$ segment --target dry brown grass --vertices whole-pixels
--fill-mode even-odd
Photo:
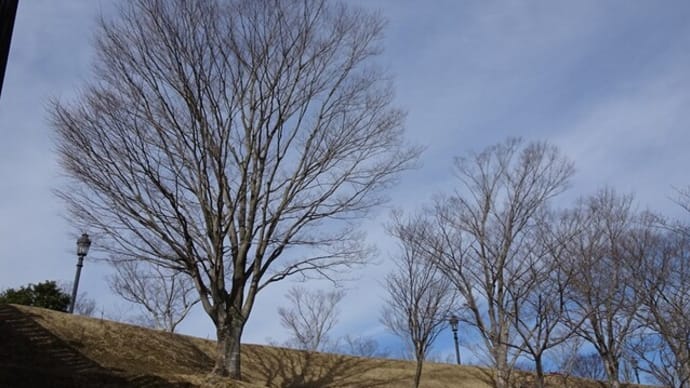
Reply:
[[[19,306],[14,306],[22,313],[89,359],[111,372],[120,376],[157,376],[171,383],[187,383],[195,386],[214,387],[362,387],[402,387],[411,385],[414,371],[414,363],[408,361],[364,358],[322,353],[311,353],[281,348],[256,345],[244,345],[242,349],[244,382],[208,377],[212,367],[215,350],[213,341],[188,336],[173,334],[105,320],[75,316],[49,310]],[[435,363],[425,363],[421,386],[432,388],[450,387],[467,388],[482,388],[491,386],[491,369]],[[566,381],[558,376],[552,376],[549,381],[553,387],[599,387],[599,383],[583,381]],[[523,386],[529,386],[526,375]]]

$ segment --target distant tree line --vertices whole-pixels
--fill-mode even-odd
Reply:
[[[495,371],[495,387],[508,387],[515,382],[515,369],[530,369],[536,374],[536,387],[546,387],[546,359],[563,375],[606,380],[610,387],[620,387],[622,382],[638,382],[641,375],[664,385],[681,388],[690,386],[690,269],[690,225],[636,207],[633,197],[605,188],[577,200],[572,206],[555,207],[552,200],[568,188],[574,167],[554,146],[542,142],[526,143],[516,138],[455,160],[455,167],[460,186],[450,194],[437,194],[429,204],[406,212],[394,211],[387,228],[399,245],[399,254],[394,256],[395,268],[382,282],[388,292],[380,319],[387,328],[405,340],[417,363],[413,386],[420,387],[423,364],[440,332],[447,327],[449,315],[457,315],[464,330],[479,333],[481,340],[480,354]],[[293,287],[286,295],[288,303],[278,311],[282,325],[291,337],[281,345],[309,351],[330,351],[365,356],[389,356],[373,338],[350,336],[334,338],[330,335],[339,318],[338,306],[346,294],[341,290],[327,291]],[[134,263],[125,267],[121,261],[110,286],[125,299],[141,304],[157,326],[173,331],[197,300],[190,295],[191,285],[175,281],[174,272],[143,270]],[[680,191],[677,203],[690,211],[690,192]]]
[[[551,352],[565,352],[573,355],[572,359],[561,361],[562,373],[607,379],[609,387],[619,388],[623,381],[639,380],[640,372],[666,386],[690,387],[690,226],[636,206],[632,195],[621,195],[609,187],[580,199],[571,208],[556,208],[552,200],[569,186],[574,166],[553,146],[542,142],[526,143],[518,139],[510,140],[455,160],[455,170],[459,186],[449,194],[438,194],[430,204],[403,216],[398,211],[392,218],[392,235],[401,243],[401,254],[395,259],[399,266],[386,284],[390,295],[384,314],[386,325],[418,347],[421,338],[434,339],[434,325],[447,320],[449,311],[456,314],[465,327],[479,333],[490,366],[495,370],[495,386],[501,388],[510,387],[518,360],[532,359],[537,378],[536,386],[545,387],[544,358]],[[583,355],[567,351],[573,343],[583,343],[595,350],[595,354]],[[452,306],[426,307],[429,299],[449,300],[451,293],[456,300]],[[680,192],[678,203],[690,210],[690,192]],[[448,284],[449,292],[437,284]],[[413,268],[429,268],[420,272]]]

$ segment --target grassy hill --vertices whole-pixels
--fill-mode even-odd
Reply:
[[[173,334],[105,320],[77,316],[39,308],[0,304],[0,387],[95,387],[277,387],[403,387],[411,385],[415,364],[408,361],[364,358],[324,353],[311,353],[281,348],[247,344],[242,347],[243,367],[243,382],[209,377],[215,350],[213,341],[188,336]],[[422,387],[482,388],[491,386],[490,369],[434,363],[425,363],[422,381]],[[587,381],[566,381],[562,376],[551,376],[549,382],[554,387],[601,387],[599,383]]]

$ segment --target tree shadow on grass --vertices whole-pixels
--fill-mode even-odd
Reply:
[[[608,383],[604,381],[588,379],[562,373],[545,373],[545,386],[548,388],[605,388],[610,387]],[[510,372],[510,388],[531,388],[536,386],[536,375],[531,372],[515,371]],[[491,387],[496,386],[495,374],[493,369],[481,367],[469,369],[466,373],[470,376],[479,380]],[[625,383],[621,383],[621,387],[626,388],[632,388],[641,387],[634,384]]]
[[[495,374],[493,370],[489,368],[471,365],[464,365],[463,367],[464,369],[462,373],[468,377],[468,380],[476,380],[480,381],[488,386],[492,387],[496,386]]]
[[[383,366],[386,360],[364,358],[334,354],[319,353],[281,348],[273,348],[256,356],[255,363],[258,374],[257,379],[265,382],[266,386],[280,388],[352,387],[399,386],[401,381],[406,381],[406,379],[386,376],[376,376],[365,373]]]
[[[210,371],[209,365],[213,366],[214,362],[212,357],[200,348],[196,342],[189,337],[174,333],[162,332],[155,333],[166,339],[158,343],[157,348],[153,348],[147,352],[157,357],[156,363],[159,371],[163,372],[168,371],[173,371],[184,374],[203,374]],[[168,348],[161,352],[160,347]]]
[[[548,388],[606,388],[607,384],[603,382],[593,380],[583,379],[563,374],[547,373],[545,376],[545,386]],[[509,379],[510,381],[509,386],[512,388],[531,388],[536,386],[536,375],[531,372],[512,370]],[[482,367],[477,367],[467,371],[470,376],[481,381],[491,387],[497,386],[496,381],[496,377],[493,369]]]

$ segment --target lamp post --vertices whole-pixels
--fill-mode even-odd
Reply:
[[[81,270],[83,266],[83,258],[87,255],[91,242],[91,241],[87,233],[83,233],[77,241],[77,254],[78,258],[77,267],[73,288],[69,313],[73,313],[76,302],[78,287],[80,276]]]
[[[639,368],[637,359],[633,358],[632,363],[633,369],[635,374],[637,386],[638,385],[640,384],[640,381]]]
[[[456,361],[459,366],[461,364],[459,350],[458,335],[458,317],[454,314],[449,317],[449,322],[453,333],[455,349],[456,357]]]

